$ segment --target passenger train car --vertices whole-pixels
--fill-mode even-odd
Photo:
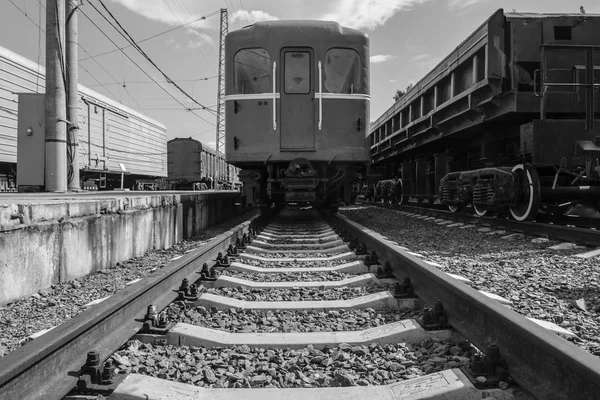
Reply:
[[[383,197],[403,203],[410,199],[432,203],[437,198],[455,212],[469,205],[480,216],[493,213],[506,214],[517,220],[533,220],[540,209],[552,213],[564,213],[579,203],[600,209],[600,14],[540,14],[505,12],[501,9],[496,12],[370,126],[370,140],[373,167],[384,171],[384,179],[397,179],[397,185]]]
[[[239,185],[238,174],[238,168],[225,162],[225,157],[221,154],[217,155],[215,150],[190,137],[191,138],[176,138],[167,142],[168,156],[168,176],[167,181],[170,189],[183,190],[188,190],[211,189],[215,188],[222,189],[232,189]]]
[[[134,188],[139,180],[155,182],[167,177],[167,131],[165,125],[79,84],[79,162],[82,188],[97,190],[117,188],[121,187],[122,165],[125,169],[124,178],[124,188]],[[44,93],[44,77],[45,71],[43,67],[0,46],[0,191],[16,191],[17,143],[17,132],[19,105],[19,93]],[[44,164],[43,160],[33,160],[42,169]],[[43,108],[37,119],[44,120]],[[37,168],[33,165],[28,167]]]
[[[338,200],[350,201],[352,181],[369,160],[367,137],[369,118],[369,41],[366,35],[356,30],[343,27],[334,22],[312,21],[271,21],[259,22],[228,34],[225,43],[226,66],[225,83],[226,97],[226,160],[241,169],[239,178],[244,184],[246,202],[266,207],[287,202],[307,202],[315,205],[336,207]]]

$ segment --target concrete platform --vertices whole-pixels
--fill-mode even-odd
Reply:
[[[329,261],[340,260],[356,259],[356,256],[353,252],[349,251],[347,252],[328,257],[318,257],[296,258],[291,257],[283,258],[273,258],[263,257],[253,254],[248,253],[244,253],[240,254],[239,259],[242,260],[245,258],[259,261],[264,262],[293,262],[291,261],[304,262]]]
[[[309,310],[318,311],[348,309],[367,308],[372,308],[376,310],[387,309],[399,309],[405,307],[412,307],[421,302],[417,299],[403,299],[399,300],[395,299],[391,292],[387,291],[370,294],[363,296],[346,300],[314,301],[252,301],[240,300],[228,297],[207,293],[202,293],[197,301],[194,302],[194,306],[215,307],[220,310],[233,308],[240,309],[273,310]]]
[[[322,267],[300,268],[265,268],[248,265],[238,262],[233,262],[228,269],[245,272],[268,273],[302,272],[342,272],[350,274],[357,274],[369,272],[370,268],[361,261],[358,260],[332,267]]]
[[[209,226],[235,215],[239,209],[235,205],[238,193],[229,191],[211,192],[106,192],[56,194],[52,193],[16,193],[0,195],[0,305],[21,297],[32,294],[55,283],[71,280],[111,266],[134,257],[140,256],[151,249],[166,249]]]
[[[321,281],[299,282],[290,282],[286,281],[276,282],[259,282],[236,278],[235,276],[221,275],[215,282],[202,282],[205,287],[236,287],[240,286],[248,288],[259,289],[282,288],[310,288],[333,287],[358,286],[364,286],[368,285],[377,286],[391,285],[395,283],[396,279],[379,279],[372,273],[356,276],[336,281]]]
[[[110,396],[110,400],[146,400],[150,399],[179,400],[228,400],[240,398],[246,400],[356,400],[366,400],[370,399],[385,400],[480,400],[485,399],[481,390],[475,389],[459,369],[451,369],[383,386],[365,386],[318,388],[294,388],[278,389],[272,388],[258,389],[244,389],[204,388],[137,374],[129,374]],[[497,400],[517,400],[513,390],[490,389],[485,391],[489,396]],[[519,397],[524,400],[529,398]]]
[[[326,332],[266,333],[232,333],[185,323],[178,323],[167,333],[166,337],[168,344],[179,346],[226,347],[245,344],[252,348],[287,349],[300,349],[312,344],[316,349],[321,349],[328,345],[336,346],[342,343],[353,345],[367,345],[375,342],[380,344],[419,343],[428,338],[437,338],[443,341],[447,341],[460,338],[457,334],[450,330],[426,331],[415,320],[408,319],[380,326],[358,331]],[[136,335],[135,339],[145,342],[153,342],[153,335]]]

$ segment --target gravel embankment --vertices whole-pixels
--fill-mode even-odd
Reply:
[[[513,239],[502,239],[502,235],[488,235],[473,228],[464,229],[447,227],[401,215],[390,210],[371,206],[340,208],[340,213],[365,226],[377,231],[413,251],[423,255],[425,259],[439,263],[443,271],[461,275],[471,280],[470,284],[473,288],[497,294],[512,301],[512,308],[522,315],[555,323],[575,333],[577,337],[569,339],[577,345],[595,355],[600,356],[600,257],[585,259],[574,257],[586,249],[552,250],[548,248],[559,242],[529,237]]]
[[[416,346],[401,344],[355,346],[344,344],[319,350],[310,345],[306,348],[298,350],[284,349],[269,350],[252,348],[244,345],[227,348],[180,347],[143,344],[138,341],[131,341],[111,357],[121,373],[133,372],[205,387],[254,388],[329,387],[388,384],[467,364],[473,351],[468,343],[447,343],[428,339]]]
[[[373,286],[340,287],[301,288],[297,287],[280,289],[276,288],[261,289],[238,287],[227,287],[207,288],[205,292],[239,300],[250,301],[266,301],[270,302],[277,301],[319,301],[348,300],[374,293],[383,292],[388,288],[371,285]]]
[[[265,268],[307,268],[324,267],[329,268],[349,263],[357,260],[357,258],[342,260],[316,261],[270,261],[266,262],[258,260],[244,258],[240,258],[236,260],[232,260],[247,265]]]
[[[230,270],[223,271],[223,276],[229,276],[255,282],[305,282],[328,281],[339,281],[355,276],[349,274],[337,272],[333,271],[334,272],[293,272],[271,273],[262,273],[246,272]]]
[[[422,310],[407,308],[399,310],[375,310],[371,308],[359,309],[320,311],[306,310],[295,311],[289,310],[268,311],[260,310],[245,310],[232,308],[227,310],[218,310],[213,307],[207,308],[200,306],[189,309],[183,302],[175,302],[167,307],[167,313],[171,321],[181,322],[236,333],[243,333],[304,332],[334,332],[363,330],[406,319],[418,317]]]
[[[28,297],[0,306],[0,358],[29,341],[29,336],[42,330],[51,328],[72,318],[79,313],[87,309],[85,305],[92,301],[109,296],[126,287],[126,283],[138,279],[143,278],[155,270],[163,267],[174,257],[196,248],[205,243],[209,239],[222,233],[250,218],[257,211],[249,210],[240,215],[213,227],[208,228],[195,237],[182,243],[165,250],[151,251],[140,257],[135,258],[81,278],[72,281],[55,284],[50,287]]]

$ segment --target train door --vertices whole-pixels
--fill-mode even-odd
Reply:
[[[310,48],[282,48],[280,55],[283,66],[280,76],[281,85],[279,121],[280,125],[280,149],[285,150],[313,150],[315,146],[315,110],[314,73],[314,51]]]

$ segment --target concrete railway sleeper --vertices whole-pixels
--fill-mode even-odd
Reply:
[[[101,393],[110,399],[185,398],[231,399],[241,396],[248,399],[293,398],[327,399],[372,397],[382,399],[592,399],[600,390],[600,363],[597,359],[437,269],[376,233],[334,214],[325,220],[315,210],[285,208],[271,221],[256,219],[243,224],[161,270],[111,299],[94,307],[60,327],[0,360],[0,368],[14,363],[9,369],[0,369],[0,398],[58,398]]]

